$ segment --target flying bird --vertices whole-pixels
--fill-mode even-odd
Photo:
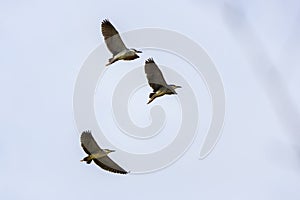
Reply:
[[[165,95],[168,95],[177,94],[175,90],[177,88],[181,88],[181,86],[173,85],[175,84],[168,85],[165,80],[162,73],[158,67],[155,63],[153,59],[154,58],[150,58],[145,61],[145,72],[147,76],[148,82],[151,88],[152,86],[153,91],[149,96],[149,100],[147,104],[151,103],[155,98]]]
[[[109,152],[110,153],[115,151],[113,150],[105,149],[101,149],[96,142],[93,137],[90,131],[84,131],[81,135],[81,145],[83,149],[88,155],[81,160],[81,162],[85,161],[88,165],[89,164],[93,161],[99,166],[103,169],[114,173],[127,174],[128,172],[126,171],[108,157]]]
[[[131,48],[128,49],[123,42],[118,32],[110,22],[108,19],[104,19],[106,20],[103,20],[101,26],[102,34],[104,37],[106,45],[109,50],[113,55],[113,57],[109,59],[109,62],[105,65],[107,66],[119,60],[133,60],[139,58],[138,54],[136,53],[142,53],[142,51],[139,51],[135,49]]]

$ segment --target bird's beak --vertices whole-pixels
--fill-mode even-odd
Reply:
[[[110,150],[111,152],[115,152],[115,150]]]
[[[136,53],[142,53],[142,51],[136,50]]]
[[[176,86],[176,88],[183,88],[180,86]]]

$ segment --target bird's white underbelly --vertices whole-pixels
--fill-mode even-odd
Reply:
[[[127,50],[124,50],[120,52],[114,56],[114,59],[119,60],[119,59],[123,59],[127,57],[132,55],[132,53],[131,52]]]
[[[91,155],[92,159],[102,158],[102,157],[106,156],[106,154],[102,152],[98,153],[96,153]]]

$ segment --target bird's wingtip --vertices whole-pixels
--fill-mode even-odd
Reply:
[[[152,57],[148,58],[145,62],[146,64],[149,63],[154,63],[154,61]]]
[[[102,22],[102,24],[110,22],[109,21],[109,19],[105,18]]]
[[[91,134],[91,130],[86,130],[81,133],[83,134]]]

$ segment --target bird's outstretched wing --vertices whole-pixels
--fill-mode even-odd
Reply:
[[[148,84],[152,87],[154,92],[155,92],[160,88],[163,86],[166,87],[167,85],[167,84],[164,78],[162,73],[158,67],[155,63],[153,59],[154,58],[150,58],[145,61],[145,72],[147,76],[148,82]]]
[[[104,157],[96,159],[94,159],[94,161],[97,165],[106,170],[114,173],[127,174],[128,172],[122,168],[107,156]]]
[[[81,135],[81,145],[83,149],[86,153],[90,155],[91,154],[101,151],[103,150],[98,146],[98,145],[94,139],[90,131],[84,131]]]
[[[108,19],[104,19],[106,20],[103,20],[101,26],[101,30],[105,40],[107,47],[112,54],[115,55],[124,50],[127,49],[127,48],[123,42],[118,32],[110,22]]]

